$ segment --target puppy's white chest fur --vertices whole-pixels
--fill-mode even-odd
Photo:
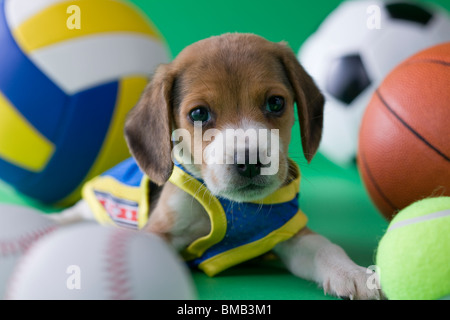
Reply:
[[[211,224],[207,213],[201,204],[190,195],[182,190],[178,189],[174,193],[169,196],[167,203],[168,208],[174,215],[173,225],[170,233],[173,246],[178,250],[181,250],[185,248],[191,243],[197,239],[208,234],[211,229]],[[151,217],[149,223],[153,223]]]

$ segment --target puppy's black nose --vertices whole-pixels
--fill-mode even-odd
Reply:
[[[251,178],[252,178],[260,174],[262,165],[259,159],[258,153],[255,154],[253,158],[252,156],[251,158],[249,149],[245,149],[245,157],[244,161],[240,160],[237,153],[235,153],[235,157],[234,158],[235,162],[234,163],[236,167],[238,174],[244,177]]]

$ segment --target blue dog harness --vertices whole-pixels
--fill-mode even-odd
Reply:
[[[240,203],[212,195],[203,182],[192,176],[180,163],[175,163],[174,169],[169,181],[177,186],[192,196],[203,206],[209,217],[211,225],[211,229],[208,235],[198,238],[180,253],[190,266],[197,267],[212,276],[230,267],[261,255],[269,251],[277,244],[290,238],[306,225],[307,218],[299,208],[298,202],[300,179],[300,175],[297,165],[290,160],[296,170],[296,178],[289,184],[282,187],[264,199],[252,202]],[[134,159],[130,158],[86,184],[83,189],[83,196],[93,211],[98,221],[102,223],[137,229],[144,227],[148,220],[149,214],[149,179],[139,168]]]

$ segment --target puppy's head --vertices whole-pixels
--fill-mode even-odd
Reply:
[[[173,155],[181,159],[185,167],[198,178],[202,179],[213,194],[237,201],[248,201],[263,198],[277,189],[288,179],[289,167],[287,156],[294,119],[294,102],[297,106],[304,155],[309,162],[317,150],[321,137],[324,99],[312,80],[298,62],[292,50],[284,43],[273,43],[252,34],[227,34],[197,42],[183,50],[173,62],[159,67],[137,106],[131,111],[125,126],[126,138],[130,149],[142,170],[154,181],[159,184],[165,183],[173,170]]]

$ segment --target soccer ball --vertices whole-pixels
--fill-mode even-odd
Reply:
[[[439,7],[424,6],[415,2],[349,1],[343,3],[329,15],[319,28],[302,46],[298,55],[300,61],[315,80],[326,97],[323,136],[319,151],[333,162],[344,167],[354,165],[356,157],[359,129],[363,114],[374,91],[384,78],[395,66],[408,57],[421,50],[439,43],[450,41],[450,19],[448,13]]]
[[[137,102],[156,66],[169,60],[169,52],[164,40],[148,18],[130,4],[115,0],[0,0],[0,177],[22,193],[46,203],[68,205],[78,200],[83,182],[102,173],[130,156],[122,133],[126,114]]]

